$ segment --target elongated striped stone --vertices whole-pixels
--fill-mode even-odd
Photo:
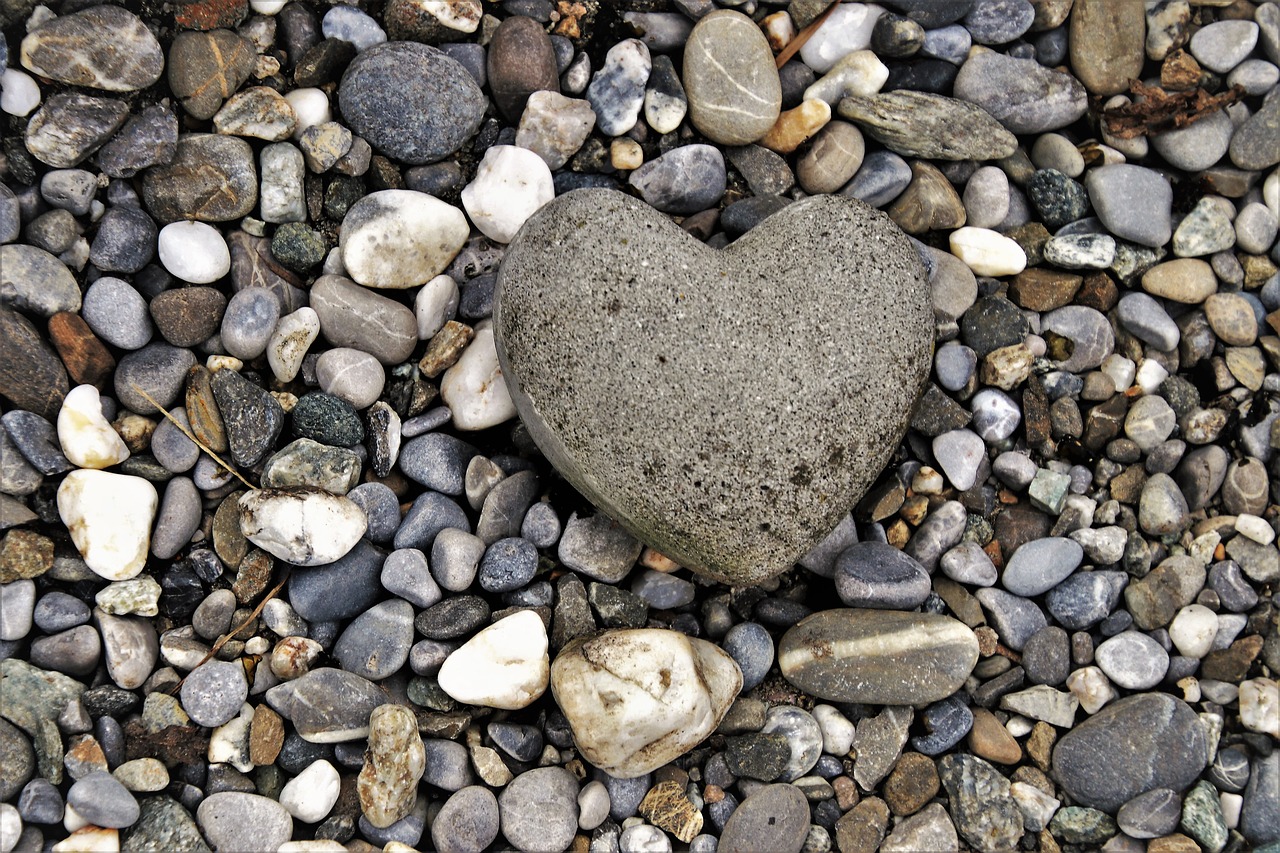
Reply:
[[[800,621],[785,634],[779,648],[778,661],[783,676],[797,688],[824,700],[896,705],[913,705],[937,701],[954,693],[970,674],[978,658],[978,639],[966,625],[946,616],[889,610],[835,609],[816,613]]]

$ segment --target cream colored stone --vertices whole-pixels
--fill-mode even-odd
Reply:
[[[1280,738],[1280,687],[1275,680],[1267,678],[1256,678],[1241,682],[1238,696],[1241,722],[1249,730],[1268,734],[1275,738]]]
[[[823,101],[834,108],[844,96],[869,97],[877,95],[888,78],[889,70],[872,50],[860,50],[849,54],[839,60],[829,72],[807,88],[802,96],[804,100],[814,99]]]
[[[731,657],[713,644],[665,629],[612,630],[587,640],[578,640],[565,647],[552,666],[551,686],[557,702],[568,720],[583,758],[617,778],[635,778],[677,758],[707,737],[724,717],[742,685],[741,671]]]
[[[343,264],[351,278],[362,285],[382,288],[405,289],[422,285],[444,270],[457,254],[470,235],[470,228],[461,210],[427,194],[408,190],[381,190],[365,196],[351,207],[342,223],[339,240]]]
[[[949,237],[951,253],[960,259],[977,275],[998,277],[1017,274],[1025,269],[1027,260],[1025,252],[1017,242],[992,230],[967,226],[956,229]]]
[[[144,567],[149,549],[151,527],[158,504],[158,496],[152,484],[143,478],[83,468],[69,473],[58,488],[57,501],[59,514],[87,566],[98,575],[112,581],[127,580],[138,575]]]
[[[98,390],[93,385],[79,385],[67,393],[57,419],[58,439],[64,454],[71,463],[81,468],[103,469],[127,460],[130,455],[129,449],[104,416],[101,407],[101,400]]]
[[[540,617],[532,611],[524,610],[515,613],[482,630],[447,657],[438,674],[438,682],[442,690],[459,702],[475,705],[513,710],[527,707],[546,691],[549,671],[548,640],[545,627]]]
[[[504,422],[515,416],[516,409],[506,385],[499,362],[491,323],[487,321],[477,325],[474,338],[457,362],[444,373],[440,386],[442,400],[452,409],[454,426],[461,430],[481,430]]]
[[[366,532],[367,518],[363,510],[350,499],[318,489],[297,489],[285,490],[254,490],[247,492],[239,499],[241,531],[249,541],[276,557],[299,566],[315,566],[333,563],[349,552]]]

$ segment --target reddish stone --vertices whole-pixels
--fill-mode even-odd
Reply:
[[[48,327],[50,338],[75,384],[89,384],[105,391],[116,366],[116,361],[106,347],[78,314],[63,312],[53,315],[49,320]]]

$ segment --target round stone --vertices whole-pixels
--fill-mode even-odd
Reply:
[[[549,460],[597,506],[679,564],[733,583],[749,583],[780,572],[818,543],[879,473],[930,366],[931,314],[918,254],[886,218],[847,198],[823,196],[796,203],[760,224],[725,252],[711,253],[647,207],[609,191],[585,191],[558,198],[534,215],[507,250],[499,276],[495,317],[502,373],[523,419]],[[704,370],[741,377],[733,392],[792,407],[777,430],[761,430],[761,412],[747,412],[712,393],[699,378]],[[654,401],[680,401],[678,417],[640,417],[613,392],[616,380],[602,365],[628,364],[626,383]],[[772,334],[772,306],[811,311],[823,341]],[[701,336],[710,316],[719,336],[736,343],[699,353],[697,369],[679,340]],[[703,448],[723,442],[758,455],[761,461],[729,469],[713,464],[718,455]],[[839,280],[840,286],[811,288],[815,298],[797,303],[787,270],[801,270],[808,280]],[[735,292],[738,270],[752,270],[750,299]],[[819,236],[833,228],[866,237],[834,244]],[[902,280],[891,299],[882,283],[887,275]],[[745,362],[765,359],[779,368],[763,372]],[[661,447],[661,487],[650,464]],[[735,471],[772,472],[744,483]],[[635,335],[596,334],[608,330],[636,329]],[[680,532],[665,520],[682,518]],[[705,358],[725,359],[713,369]],[[862,256],[874,244],[874,258]]]
[[[1101,643],[1095,650],[1096,663],[1112,681],[1121,687],[1132,690],[1146,690],[1161,682],[1169,666],[1169,655],[1157,642],[1139,631],[1125,631]]]
[[[439,50],[414,42],[387,42],[362,51],[345,71],[338,92],[340,110],[353,131],[387,156],[414,165],[435,162],[453,153],[477,131],[484,114],[486,99],[477,83],[462,65]]]
[[[406,190],[382,190],[365,196],[352,206],[343,220],[339,245],[347,274],[358,283],[370,287],[404,289],[422,285],[443,271],[458,253],[470,234],[470,228],[462,211],[427,194]]]
[[[243,666],[238,663],[213,660],[201,665],[188,674],[181,689],[182,709],[200,726],[215,727],[226,723],[238,714],[249,693]]]
[[[230,252],[225,240],[215,227],[203,222],[185,221],[170,223],[160,230],[158,240],[160,260],[168,271],[182,280],[197,284],[213,283],[229,273],[231,265]]]
[[[844,550],[836,560],[834,577],[837,593],[847,606],[898,610],[911,610],[920,605],[930,593],[929,573],[918,562],[898,549],[884,543],[868,541],[857,543]]]
[[[684,78],[690,120],[698,131],[711,140],[726,145],[744,145],[762,138],[777,121],[781,108],[781,86],[768,43],[759,27],[740,12],[724,8],[700,18],[684,47]]]

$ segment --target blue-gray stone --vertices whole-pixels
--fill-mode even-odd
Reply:
[[[392,541],[396,548],[416,548],[425,552],[429,552],[437,534],[445,528],[456,528],[470,532],[471,528],[465,512],[459,505],[448,497],[437,492],[427,491],[416,499],[402,521]]]
[[[1062,537],[1047,537],[1024,544],[1016,551],[1005,567],[1002,584],[1006,590],[1020,596],[1031,597],[1039,595],[1051,589],[1074,572],[1083,559],[1083,549],[1076,541]]]
[[[690,214],[713,207],[725,193],[727,179],[724,157],[718,148],[703,144],[692,144],[674,149],[632,171],[629,181],[649,205],[665,213]]]
[[[532,580],[537,570],[538,558],[537,549],[529,541],[516,537],[500,540],[488,546],[479,566],[478,577],[481,588],[488,592],[506,592],[519,589]]]
[[[911,610],[922,604],[930,591],[930,579],[927,571],[919,562],[901,551],[885,543],[868,541],[857,543],[844,550],[836,560],[834,579],[837,593],[845,604],[852,607]]]
[[[317,622],[352,618],[362,612],[377,600],[382,589],[379,578],[386,554],[362,538],[346,555],[329,565],[292,571],[287,585],[289,600],[298,615],[308,621]]]
[[[775,647],[772,637],[763,626],[755,622],[742,622],[730,628],[721,642],[721,648],[733,658],[741,670],[743,679],[742,693],[746,693],[761,683],[768,673],[773,664],[775,656]]]

